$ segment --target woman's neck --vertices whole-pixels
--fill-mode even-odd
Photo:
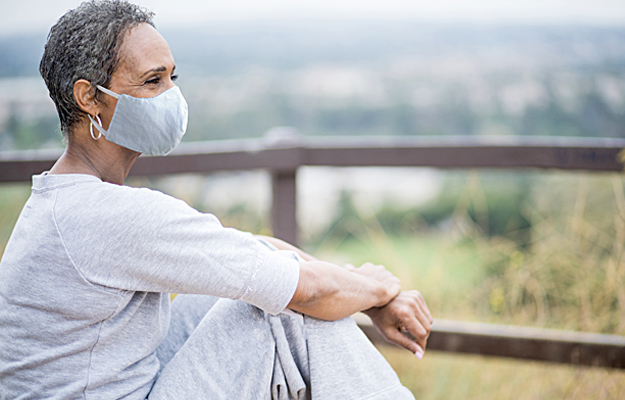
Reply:
[[[96,141],[92,140],[82,144],[79,140],[74,140],[70,137],[66,150],[49,172],[51,174],[82,174],[93,175],[106,182],[122,185],[136,159],[140,154],[109,142],[103,137]]]

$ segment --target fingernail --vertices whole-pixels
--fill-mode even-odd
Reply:
[[[415,355],[418,359],[422,359],[424,355],[424,351],[419,345],[418,348],[416,352],[415,351]]]

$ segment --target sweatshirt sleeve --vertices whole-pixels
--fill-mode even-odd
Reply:
[[[58,231],[70,258],[83,277],[93,284],[130,291],[143,291],[204,294],[243,300],[273,314],[281,312],[288,304],[295,292],[299,278],[299,264],[297,260],[269,250],[250,235],[231,228],[224,228],[215,216],[197,211],[184,202],[156,191],[99,183],[86,186],[93,186],[92,190],[76,187],[58,190],[54,211]]]

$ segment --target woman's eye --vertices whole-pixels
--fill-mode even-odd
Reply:
[[[175,82],[178,78],[178,75],[172,75],[170,79]]]
[[[160,82],[160,78],[156,77],[151,79],[150,79],[145,82],[147,84],[149,84],[154,85],[159,83]]]

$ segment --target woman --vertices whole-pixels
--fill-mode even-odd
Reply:
[[[385,337],[422,357],[433,320],[419,292],[400,292],[400,282],[383,267],[370,264],[343,268],[318,260],[275,238],[260,238],[221,226],[214,216],[200,213],[178,200],[155,191],[122,186],[139,154],[165,155],[178,144],[186,128],[188,107],[175,83],[175,65],[167,43],[153,27],[152,14],[127,2],[94,0],[66,13],[51,30],[39,68],[55,103],[68,146],[49,172],[33,177],[33,191],[18,220],[0,263],[0,399],[73,398],[179,399],[210,398],[228,399],[285,398],[413,398],[386,363],[347,316],[365,310]],[[170,315],[169,292],[182,293],[173,302]],[[411,340],[402,330],[408,331],[416,340]]]

